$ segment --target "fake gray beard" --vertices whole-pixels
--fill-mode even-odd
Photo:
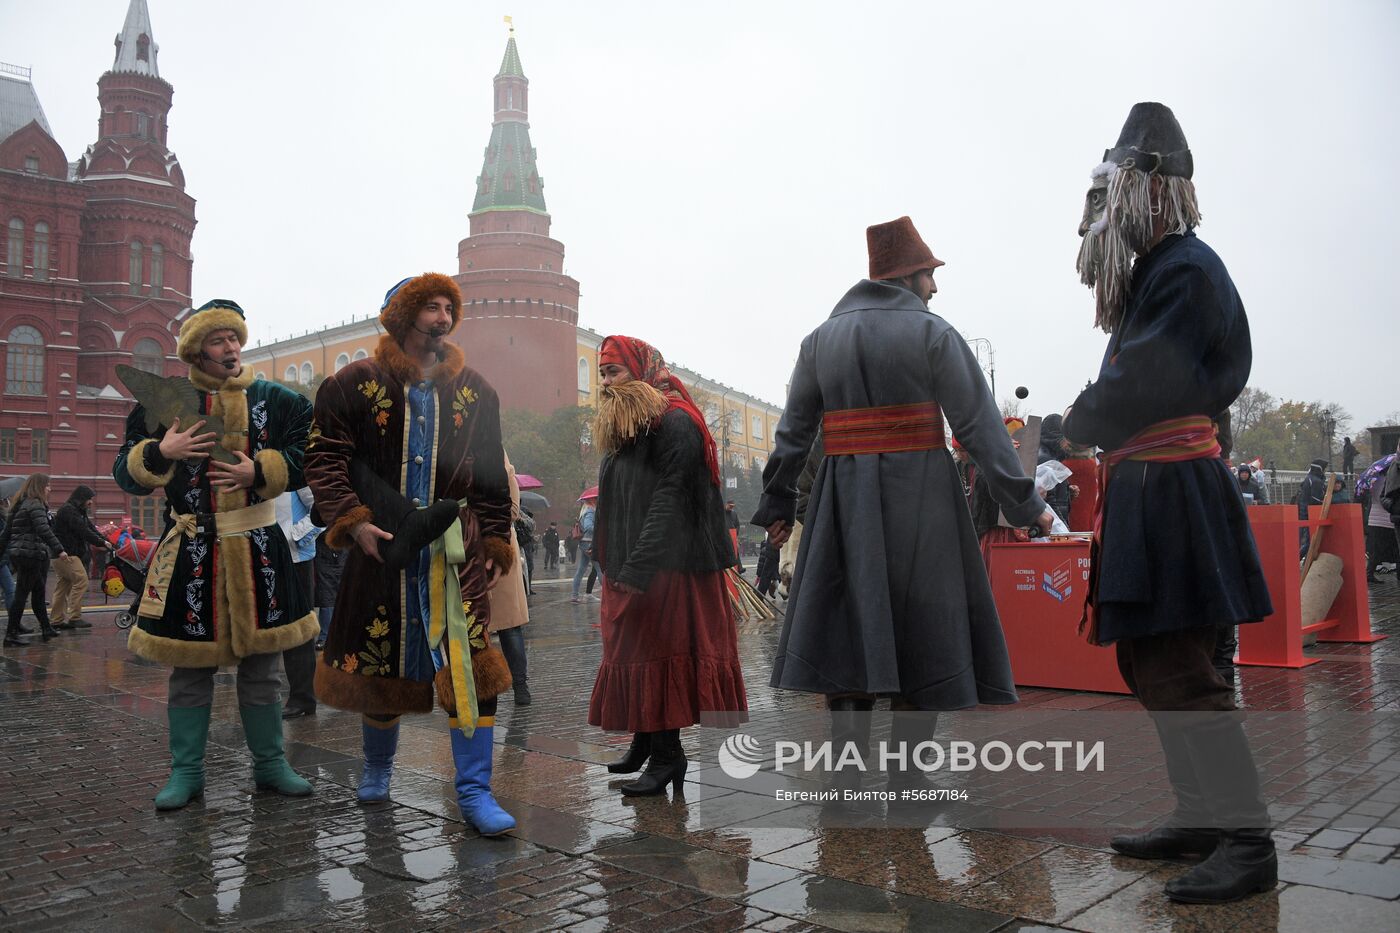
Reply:
[[[1151,195],[1151,176],[1134,169],[1114,169],[1109,185],[1105,213],[1083,237],[1076,264],[1083,283],[1096,292],[1095,326],[1111,334],[1121,322],[1131,281],[1136,255],[1146,252],[1146,246],[1151,242],[1155,221],[1163,216],[1165,233],[1183,233],[1201,222],[1192,180],[1173,176],[1161,176],[1160,196],[1154,205]]]

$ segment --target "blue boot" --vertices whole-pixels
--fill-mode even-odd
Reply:
[[[389,787],[399,735],[399,721],[397,717],[387,722],[373,719],[367,716],[362,719],[363,746],[365,763],[357,794],[361,804],[386,802],[389,798]]]
[[[492,795],[490,787],[492,771],[493,725],[478,725],[470,738],[457,728],[450,729],[453,755],[456,766],[455,787],[463,817],[484,836],[498,836],[516,827],[516,820],[500,807]]]

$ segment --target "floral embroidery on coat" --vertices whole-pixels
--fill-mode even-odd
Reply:
[[[366,628],[370,639],[382,639],[378,641],[367,641],[365,650],[360,652],[356,666],[361,667],[358,662],[363,660],[362,671],[365,675],[374,675],[389,676],[391,668],[391,650],[390,643],[387,639],[390,629],[388,621],[382,617],[388,614],[386,606],[379,604],[377,613]],[[348,655],[346,669],[353,671],[355,667],[350,667],[348,663],[352,660]]]
[[[268,624],[275,623],[284,617],[276,596],[276,584],[277,574],[268,555],[268,533],[265,527],[250,532],[250,539],[256,547],[256,568],[263,581],[267,604],[266,619]]]
[[[371,379],[357,385],[357,389],[369,400],[371,413],[374,421],[379,428],[380,435],[384,435],[392,406],[392,400],[387,397],[387,389],[376,380]]]
[[[268,421],[267,400],[260,400],[250,408],[249,416],[253,429],[253,454],[259,452],[264,448],[269,437],[267,427]]]
[[[454,396],[452,404],[453,412],[453,423],[456,428],[461,428],[469,412],[468,407],[478,401],[478,394],[468,386],[462,386]]]

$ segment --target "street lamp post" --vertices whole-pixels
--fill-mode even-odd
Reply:
[[[968,338],[966,341],[970,347],[980,348],[985,346],[987,355],[990,386],[994,400],[996,400],[995,375],[995,350],[989,338]],[[981,362],[981,356],[979,351],[977,354],[979,363]]]

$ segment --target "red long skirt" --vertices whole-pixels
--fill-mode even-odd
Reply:
[[[698,724],[702,712],[742,713],[748,709],[738,653],[736,624],[722,571],[699,573],[659,571],[644,594],[625,593],[604,580],[601,608],[602,661],[590,702],[589,723],[610,731],[655,732]]]

